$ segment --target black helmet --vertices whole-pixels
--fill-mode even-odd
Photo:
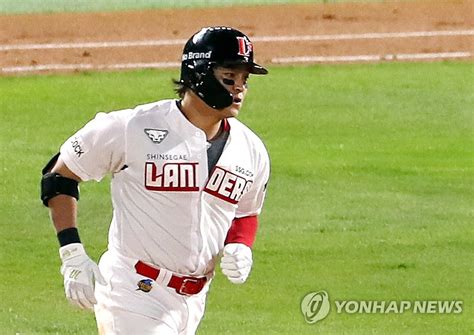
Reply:
[[[239,31],[229,27],[207,27],[194,34],[186,43],[183,50],[181,70],[180,83],[194,91],[206,104],[215,109],[221,109],[230,106],[233,101],[233,97],[227,90],[215,77],[213,70],[215,66],[231,67],[236,66],[246,66],[249,72],[253,74],[268,74],[267,69],[253,62],[253,44],[246,35]]]

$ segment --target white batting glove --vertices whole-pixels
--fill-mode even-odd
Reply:
[[[239,243],[228,243],[224,248],[220,266],[223,273],[232,283],[236,284],[240,284],[244,283],[247,279],[249,275],[253,263],[252,258],[252,253],[251,249],[247,246],[243,244]]]
[[[71,243],[60,248],[59,251],[62,262],[61,273],[64,277],[64,282],[65,294],[67,298],[71,303],[76,305],[83,309],[93,309],[93,305],[97,303],[94,294],[94,280],[103,285],[106,285],[105,279],[102,276],[96,263],[90,259],[81,243]]]

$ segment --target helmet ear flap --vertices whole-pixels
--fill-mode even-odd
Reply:
[[[209,73],[213,73],[213,65],[211,62],[207,61],[195,61],[194,64],[194,73],[193,71],[194,79],[194,83],[199,83],[203,81],[205,76]]]
[[[194,90],[196,93],[206,104],[215,109],[222,109],[227,107],[231,105],[233,101],[233,97],[229,91],[217,80],[212,69],[209,70],[203,77],[199,84],[195,86]]]
[[[183,64],[182,73],[185,73],[182,83],[189,87],[209,106],[215,109],[222,109],[231,105],[233,101],[233,97],[221,83],[217,79],[214,74],[214,69],[215,63],[212,62],[199,60],[200,61],[194,61],[190,63]]]
[[[200,81],[200,79],[199,79],[202,75],[202,73],[198,73],[198,71],[202,72],[202,69],[198,69],[203,66],[199,66],[196,61],[190,62],[184,61],[182,62],[181,71],[181,75],[180,82],[188,87],[194,87],[194,84]]]
[[[208,72],[212,71],[212,64],[207,61],[203,61],[196,60],[192,61],[183,61],[181,69],[181,78],[180,82],[188,87],[193,88],[201,83],[204,77]]]

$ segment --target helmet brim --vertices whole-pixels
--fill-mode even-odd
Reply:
[[[230,62],[225,62],[217,65],[224,67],[232,68],[233,67],[241,67],[246,68],[249,72],[251,74],[264,75],[268,74],[268,70],[262,66],[253,62],[241,61],[234,61]]]
[[[254,63],[251,63],[249,69],[249,71],[251,74],[264,75],[268,74],[268,70],[262,66],[258,64]]]

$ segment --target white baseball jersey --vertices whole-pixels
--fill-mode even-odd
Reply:
[[[130,109],[108,113],[100,113],[61,146],[61,156],[68,168],[84,181],[93,179],[100,181],[108,172],[113,174],[111,191],[113,204],[113,217],[109,233],[109,250],[159,266],[178,273],[193,275],[202,275],[213,271],[216,257],[224,245],[224,241],[233,219],[259,214],[263,204],[266,186],[269,176],[269,157],[261,140],[250,130],[236,119],[229,119],[230,133],[222,154],[211,174],[208,173],[206,136],[204,132],[190,123],[178,108],[175,100],[165,100]]]

